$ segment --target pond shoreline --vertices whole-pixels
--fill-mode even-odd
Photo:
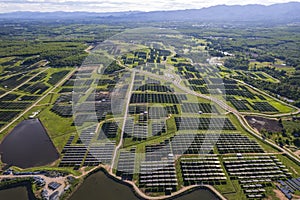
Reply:
[[[224,197],[211,186],[207,185],[196,185],[182,188],[182,189],[170,195],[166,196],[149,196],[141,191],[132,181],[125,181],[117,177],[113,174],[110,173],[106,168],[102,166],[102,167],[95,170],[87,174],[80,183],[76,187],[74,191],[68,195],[66,199],[70,199],[75,192],[78,191],[86,179],[95,174],[99,172],[103,172],[107,178],[108,178],[115,182],[123,185],[128,187],[137,198],[141,200],[145,200],[154,199],[158,200],[162,199],[167,200],[177,199],[184,196],[200,190],[206,191],[210,193],[217,199],[221,199],[221,200],[225,199]]]

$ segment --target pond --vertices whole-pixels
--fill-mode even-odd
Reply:
[[[22,182],[24,183],[19,183],[11,185],[4,189],[0,188],[0,199],[3,200],[34,200],[36,199],[31,189],[31,185],[30,182]]]
[[[111,199],[126,200],[137,200],[139,199],[133,192],[130,187],[127,186],[123,184],[119,183],[114,180],[110,178],[102,171],[99,171],[95,173],[86,178],[83,183],[74,193],[71,197],[70,200],[80,200],[84,199],[93,200],[105,199],[109,200]]]
[[[1,157],[2,162],[10,166],[16,166],[22,168],[27,168],[39,166],[43,166],[49,164],[53,162],[59,158],[59,154],[53,144],[41,122],[37,119],[29,119],[21,122],[6,136],[0,145],[0,149]]]
[[[78,189],[73,194],[68,200],[78,200],[87,199],[92,200],[107,199],[130,200],[139,200],[140,198],[135,195],[133,191],[130,187],[123,184],[119,183],[106,175],[103,171],[98,171],[88,177]],[[209,190],[203,189],[198,189],[193,191],[171,199],[178,200],[200,200],[202,199],[207,200],[218,200],[215,194]]]
[[[186,193],[178,197],[173,198],[171,199],[178,200],[210,200],[219,200],[219,199],[214,193],[207,189],[196,189],[196,190]]]

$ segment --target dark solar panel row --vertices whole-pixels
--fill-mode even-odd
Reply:
[[[201,118],[183,117],[175,117],[175,121],[177,129],[178,130],[209,130],[207,129],[214,130],[236,130],[235,126],[234,126],[228,118]]]
[[[31,103],[29,102],[1,102],[0,100],[0,109],[7,110],[23,110],[28,107]]]
[[[152,136],[155,136],[160,135],[164,133],[166,133],[166,123],[165,121],[161,121],[159,122],[152,122]]]
[[[18,115],[21,111],[0,111],[0,121],[5,122],[11,121],[12,119]]]
[[[111,161],[113,156],[115,145],[115,144],[113,141],[112,143],[108,143],[103,145],[95,145],[95,144],[89,147],[89,150],[83,164],[85,166],[96,166],[100,164],[111,164]]]
[[[159,144],[153,145],[147,145],[146,148],[145,152],[146,156],[146,161],[160,161],[171,157],[171,160],[173,157],[170,144],[167,140],[164,142]]]
[[[189,113],[218,113],[216,108],[215,106],[210,104],[211,103],[184,103],[181,105],[182,111],[182,112]]]
[[[134,172],[135,166],[135,149],[130,150],[132,151],[121,151],[120,154],[118,161],[118,163],[116,175],[122,177],[123,180],[132,180]]]
[[[208,157],[186,158],[181,158],[180,162],[181,172],[183,177],[184,185],[209,184],[215,184],[226,183],[226,176],[222,168],[217,156],[206,156]]]
[[[177,104],[181,103],[182,100],[186,100],[187,99],[186,95],[182,94],[159,94],[161,93],[153,94],[149,94],[133,93],[130,99],[130,103],[164,103]]]
[[[98,141],[99,140],[107,138],[115,138],[119,127],[117,123],[115,122],[106,122],[102,125],[101,130],[101,131],[98,137]]]
[[[239,134],[179,134],[170,139],[172,148],[174,154],[182,155],[183,154],[203,154],[212,153],[214,145],[216,145],[218,152],[222,154],[229,153],[260,153],[264,152],[262,148],[253,140],[250,140],[247,136]],[[205,139],[205,144],[204,142]]]
[[[270,182],[278,180],[286,179],[289,175],[288,171],[284,165],[274,156],[240,156],[238,157],[223,157],[224,165],[231,179],[237,179],[241,185],[243,189],[244,193],[249,198],[253,198],[264,197],[266,190],[263,188],[268,185]]]
[[[174,89],[166,86],[153,83],[154,82],[156,82],[156,80],[150,80],[151,83],[147,84],[145,84],[137,88],[135,88],[135,91],[149,91],[162,92],[166,93],[167,92],[174,92]]]
[[[142,162],[140,166],[139,183],[140,187],[145,188],[146,191],[150,191],[154,189],[166,191],[175,191],[178,184],[176,174],[175,165],[174,161],[170,160],[165,160],[163,161],[148,161]]]

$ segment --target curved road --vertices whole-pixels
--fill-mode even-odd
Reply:
[[[235,115],[238,120],[245,130],[246,130],[254,136],[262,141],[267,143],[276,149],[285,153],[286,154],[293,160],[300,164],[300,160],[298,156],[288,150],[285,149],[281,147],[269,140],[265,140],[261,137],[260,133],[253,129],[244,118],[244,116],[239,112],[235,109],[231,107],[225,102],[221,100],[214,97],[209,96],[201,94],[191,90],[190,89],[185,87],[180,84],[181,81],[175,80],[177,79],[174,80],[168,76],[159,75],[151,73],[152,72],[142,71],[144,70],[131,69],[125,66],[127,70],[134,71],[162,80],[167,80],[171,81],[174,85],[183,91],[189,94],[197,96],[211,101],[215,103],[225,110]],[[296,113],[300,112],[299,108],[295,113]],[[284,116],[284,114],[283,114],[279,116]]]

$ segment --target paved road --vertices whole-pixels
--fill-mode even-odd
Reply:
[[[113,168],[114,167],[117,153],[119,149],[122,145],[123,143],[123,139],[125,127],[127,118],[129,105],[130,103],[130,99],[134,83],[135,75],[136,72],[134,71],[133,70],[131,82],[129,86],[129,91],[127,93],[126,97],[125,97],[127,101],[126,100],[125,111],[124,118],[121,131],[120,139],[119,143],[116,147],[114,152],[111,165],[111,170],[110,168],[111,172]]]
[[[149,196],[142,192],[133,182],[125,180],[127,181],[124,182],[126,182],[133,186],[134,189],[137,194],[145,199],[152,200],[160,200],[168,198],[175,197],[175,196],[180,194],[186,191],[188,191],[195,188],[204,187],[208,188],[212,191],[222,200],[226,200],[226,198],[218,191],[212,186],[210,185],[195,185],[187,186],[175,192],[171,193],[171,195],[167,195],[154,197],[155,196]]]

